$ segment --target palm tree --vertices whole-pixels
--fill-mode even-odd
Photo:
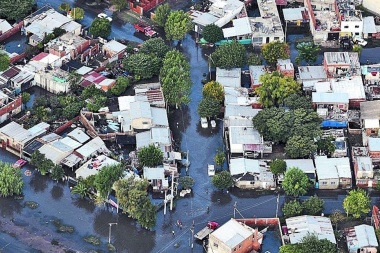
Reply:
[[[57,183],[59,179],[63,178],[64,174],[64,171],[61,165],[56,165],[51,168],[51,172],[50,176],[52,179],[57,181]]]
[[[77,185],[73,187],[72,192],[73,194],[77,194],[82,198],[86,197],[88,194],[88,190],[85,184],[85,183],[80,181]]]

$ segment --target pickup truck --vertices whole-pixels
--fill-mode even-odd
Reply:
[[[137,32],[141,32],[145,34],[146,36],[151,37],[149,38],[155,37],[157,36],[157,32],[152,29],[151,26],[147,25],[143,23],[136,23],[135,25],[134,23],[134,28],[135,28]]]

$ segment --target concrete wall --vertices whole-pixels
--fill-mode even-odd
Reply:
[[[337,178],[335,179],[327,179],[319,180],[319,189],[337,189],[339,186],[339,179]]]
[[[371,12],[375,14],[380,15],[380,5],[378,0],[363,0],[362,3],[363,7],[364,7],[370,11]]]
[[[209,244],[209,248],[208,252],[213,253],[211,252],[226,253],[247,253],[252,251],[252,247],[253,235],[247,238],[235,247],[231,248],[215,237],[211,234],[210,233]]]

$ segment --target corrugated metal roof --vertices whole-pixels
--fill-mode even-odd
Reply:
[[[250,229],[237,221],[233,219],[231,219],[216,230],[212,233],[211,232],[211,236],[217,238],[217,239],[225,244],[231,249],[235,247],[245,240],[247,238],[253,235],[253,230]]]
[[[380,138],[378,138],[368,137],[368,143],[369,151],[380,151]]]
[[[89,157],[93,154],[100,151],[103,152],[109,152],[104,143],[101,139],[100,137],[96,137],[89,142],[84,145],[75,151],[78,153],[84,158]]]
[[[150,106],[149,102],[137,101],[130,103],[130,113],[131,119],[147,118],[152,119],[151,107]]]
[[[59,141],[66,145],[72,148],[73,149],[75,149],[81,146],[82,146],[82,144],[69,137],[66,137],[64,138]]]
[[[74,139],[83,144],[84,143],[90,139],[90,137],[81,130],[82,129],[77,128],[75,129],[66,135]]]
[[[374,228],[373,227],[368,225],[363,224],[361,225],[355,226],[355,230],[358,242],[358,244],[359,248],[368,247],[368,246],[377,247],[378,245],[377,239]]]
[[[152,123],[153,125],[158,126],[169,126],[168,120],[167,113],[166,109],[164,108],[151,107]]]
[[[144,131],[146,132],[137,133],[136,136],[136,148],[139,149],[143,148],[144,147],[149,146],[151,142],[150,135],[150,131]]]
[[[157,143],[166,145],[167,144],[171,144],[171,138],[170,131],[169,127],[163,127],[165,128],[158,127],[155,127],[151,128],[151,142],[153,143]]]
[[[312,95],[312,101],[315,103],[337,103],[348,104],[349,102],[349,98],[347,93],[323,93],[313,92]]]
[[[303,171],[305,173],[315,173],[315,169],[314,164],[312,159],[287,159],[283,161],[287,162],[286,163],[287,169],[291,168],[292,167],[296,167]]]
[[[318,177],[319,180],[324,179],[338,179],[339,177],[338,172],[335,165],[326,157],[324,156],[317,156],[316,158],[315,156],[315,161],[316,169]]]
[[[257,160],[242,158],[237,158],[235,159],[231,159],[230,162],[229,168],[232,176],[247,173],[255,173],[259,174],[260,172],[260,162],[261,161]]]
[[[367,17],[363,17],[363,33],[377,33],[376,27],[375,23],[374,18],[373,16],[369,16]]]
[[[247,106],[231,105],[227,105],[225,108],[225,113],[224,118],[236,116],[247,117],[252,117],[256,116],[261,109],[253,109],[252,106]]]
[[[222,69],[217,67],[216,70],[216,81],[220,83],[222,86],[229,87],[241,87],[241,68],[234,68],[229,70],[225,69]]]
[[[150,180],[161,179],[161,180],[165,179],[165,176],[164,171],[165,171],[163,166],[160,166],[152,168],[150,167],[143,167],[143,173],[144,179]]]

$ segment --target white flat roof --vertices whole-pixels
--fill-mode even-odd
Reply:
[[[296,167],[303,171],[305,173],[315,173],[315,169],[314,164],[312,159],[288,159],[284,160],[286,163],[287,169],[294,167]]]
[[[338,179],[339,177],[338,172],[336,167],[327,157],[323,156],[316,156],[315,159],[315,165],[317,173],[317,175],[319,180],[324,179]]]
[[[75,171],[76,175],[76,179],[80,177],[84,179],[92,175],[96,175],[100,170],[106,166],[116,165],[120,163],[119,162],[108,157],[104,155],[100,155],[95,159],[91,159],[89,160],[79,168]]]
[[[98,151],[106,152],[110,152],[109,151],[99,136],[98,136],[87,143],[75,151],[84,157],[85,158],[89,157],[89,156]]]
[[[121,111],[130,110],[130,103],[135,101],[135,96],[120,96],[119,98],[118,96],[118,100],[119,110]]]
[[[157,167],[153,167],[155,168],[149,167],[143,167],[143,175],[144,179],[151,180],[159,179],[163,180],[165,179],[165,175],[164,173],[165,171],[164,166],[159,166]]]
[[[380,151],[380,138],[378,138],[368,137],[368,145],[369,151]]]
[[[223,29],[223,33],[225,38],[229,38],[253,33],[252,32],[252,31],[249,19],[248,17],[243,17],[245,18],[240,18],[232,20],[233,24],[233,27]]]
[[[112,40],[103,45],[103,49],[108,50],[115,53],[115,54],[120,52],[126,49],[128,47],[126,46],[125,45],[114,40]]]
[[[368,247],[372,246],[373,247],[377,247],[378,245],[378,243],[374,228],[373,226],[363,224],[354,227],[355,229],[357,240],[357,246],[360,248]]]
[[[298,68],[299,76],[301,80],[313,80],[318,79],[316,80],[322,79],[326,79],[327,77],[327,75],[325,71],[323,66],[301,66],[299,67]]]
[[[358,166],[358,171],[364,171],[368,172],[373,171],[373,167],[372,158],[368,156],[359,156],[357,157],[356,158],[356,162]]]
[[[348,104],[349,102],[349,98],[347,93],[327,93],[313,92],[312,95],[312,102],[315,103],[337,103]]]
[[[253,84],[260,84],[260,77],[266,73],[266,70],[265,65],[258,65],[256,66],[249,66],[249,68],[251,80],[253,80]]]
[[[72,148],[73,149],[79,148],[79,147],[83,145],[79,142],[67,136],[67,137],[64,138],[59,141],[66,145]]]
[[[8,21],[4,19],[0,19],[0,30],[2,33],[3,34],[12,28],[12,26],[7,22]]]
[[[220,19],[216,16],[211,13],[205,13],[198,11],[193,11],[192,13],[191,11],[190,17],[192,18],[193,22],[194,23],[203,26],[203,27],[209,25],[209,24],[213,24]]]
[[[81,75],[84,75],[92,71],[94,69],[86,66],[82,66],[82,67],[76,70],[75,72]]]
[[[290,234],[289,237],[292,244],[299,243],[306,235],[311,234],[316,234],[319,240],[326,239],[335,244],[336,242],[334,231],[332,227],[330,219],[326,217],[317,216],[313,216],[303,215],[305,216],[300,216],[286,219],[286,224],[290,233],[294,229],[294,233]]]
[[[367,129],[376,128],[380,128],[380,124],[379,119],[364,119],[364,128]]]
[[[212,233],[211,235],[219,240],[226,245],[231,249],[235,247],[245,240],[247,238],[253,235],[253,230],[250,229],[237,221],[233,219],[231,219],[213,232]]]
[[[163,126],[168,127],[169,125],[168,121],[167,112],[165,108],[151,107],[151,109],[152,121],[153,125],[158,126]]]
[[[374,18],[373,16],[369,16],[367,17],[363,17],[363,33],[377,33],[376,27],[375,23]]]
[[[259,174],[260,172],[260,163],[263,163],[258,160],[242,158],[235,158],[230,160],[230,164],[229,166],[230,172],[232,176],[241,174],[250,173],[255,173]]]
[[[229,70],[225,69],[222,69],[217,67],[216,70],[216,81],[220,83],[222,86],[229,87],[234,87],[238,88],[241,87],[241,68],[234,68]]]
[[[75,129],[67,134],[67,136],[68,136],[74,139],[83,144],[84,143],[90,139],[90,137],[80,129],[78,128]]]
[[[233,126],[229,127],[229,133],[230,141],[231,145],[236,144],[262,144],[262,138],[260,134],[255,128],[251,127],[242,127]]]
[[[225,108],[225,112],[224,117],[226,118],[236,116],[252,117],[256,116],[261,109],[254,109],[250,106],[231,105],[227,105]]]
[[[366,97],[364,88],[362,78],[361,76],[354,76],[350,78],[340,79],[338,82],[336,79],[332,79],[331,82],[331,86],[334,93],[347,93],[349,99],[362,99],[366,100]]]
[[[305,11],[305,8],[303,7],[299,7],[301,8],[287,8],[283,9],[284,20],[290,21],[303,20],[302,11]]]

